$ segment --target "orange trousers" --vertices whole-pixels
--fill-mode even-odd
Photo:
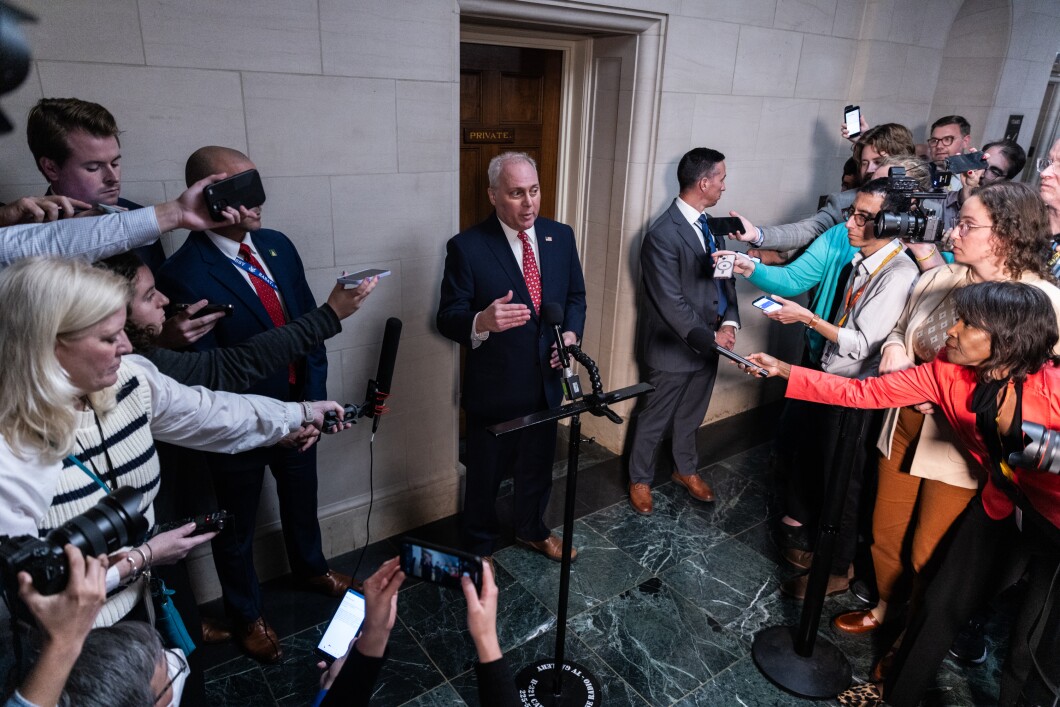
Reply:
[[[938,481],[912,476],[909,472],[923,420],[923,414],[904,407],[900,412],[889,458],[880,455],[878,470],[878,485],[873,517],[873,544],[871,549],[880,598],[889,603],[908,597],[895,597],[894,593],[908,562],[915,573],[919,573],[930,559],[937,545],[951,525],[977,493],[976,489],[961,488]],[[905,557],[907,547],[911,548],[910,557]]]

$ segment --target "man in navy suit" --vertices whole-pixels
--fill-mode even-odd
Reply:
[[[301,451],[273,446],[233,456],[208,455],[219,507],[234,514],[231,524],[213,542],[213,556],[222,587],[225,606],[243,646],[252,656],[265,662],[277,662],[282,655],[277,638],[262,616],[262,598],[253,562],[253,537],[265,466],[269,467],[276,481],[285,546],[292,570],[309,588],[337,597],[343,595],[352,578],[330,571],[323,555],[317,513],[316,449]],[[184,245],[165,262],[158,274],[158,287],[177,303],[206,299],[213,303],[234,304],[234,313],[191,346],[195,351],[238,344],[260,332],[285,323],[316,308],[298,252],[292,242],[280,232],[260,228],[260,208],[254,208],[255,218],[245,218],[239,225],[191,233]],[[322,345],[299,362],[280,368],[245,392],[291,401],[326,400],[327,359]],[[223,147],[203,147],[188,159],[185,178],[194,182],[202,175],[223,172],[233,175],[255,167],[243,153]]]
[[[713,333],[718,344],[732,351],[740,321],[733,278],[716,279],[711,253],[725,249],[723,235],[712,231],[706,210],[718,203],[725,188],[724,154],[702,146],[683,155],[677,170],[680,193],[667,210],[650,227],[641,246],[640,261],[643,284],[638,323],[638,353],[646,379],[656,390],[641,399],[631,436],[629,463],[631,508],[646,516],[653,511],[651,491],[657,451],[667,433],[672,437],[673,481],[684,487],[693,498],[707,502],[715,500],[712,488],[697,475],[698,463],[695,435],[708,408],[719,358],[712,352],[705,359],[686,342],[690,331],[701,328]]]
[[[468,348],[462,387],[462,406],[466,414],[466,476],[461,539],[467,551],[491,557],[499,530],[495,504],[499,484],[510,469],[514,479],[514,523],[516,540],[554,560],[561,560],[562,543],[542,521],[550,495],[557,429],[554,421],[496,438],[486,430],[490,425],[559,405],[563,396],[551,329],[539,319],[542,303],[559,303],[564,309],[563,338],[565,346],[580,341],[585,321],[585,286],[572,228],[539,216],[540,187],[535,163],[527,154],[510,152],[495,157],[488,166],[489,197],[496,210],[488,219],[449,240],[436,326],[443,335]]]

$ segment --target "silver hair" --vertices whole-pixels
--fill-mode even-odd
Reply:
[[[500,175],[505,165],[511,162],[523,162],[528,163],[536,172],[537,168],[536,161],[525,152],[508,151],[494,157],[491,160],[488,167],[488,180],[490,189],[498,186]]]
[[[154,704],[156,700],[151,681],[160,660],[164,660],[163,647],[155,629],[144,622],[126,621],[112,626],[92,630],[87,637],[81,652],[67,680],[61,704],[83,707],[141,707]]]

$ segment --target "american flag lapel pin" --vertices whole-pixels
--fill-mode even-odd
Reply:
[[[551,236],[546,236],[545,239],[546,242],[552,242],[552,240],[553,240]]]

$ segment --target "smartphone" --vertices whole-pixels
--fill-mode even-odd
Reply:
[[[708,219],[708,226],[712,234],[724,236],[731,234],[738,233],[743,234],[745,231],[742,220],[736,217],[712,217]]]
[[[481,592],[482,574],[482,561],[481,557],[450,548],[434,545],[417,540],[407,538],[403,541],[401,556],[401,568],[405,575],[457,589],[461,589],[461,577],[467,573],[477,590]]]
[[[336,612],[315,649],[315,653],[329,663],[333,662],[347,653],[350,643],[359,631],[365,616],[365,597],[354,589],[348,588]]]
[[[732,279],[736,255],[722,255],[717,257],[714,264],[714,270],[713,275],[714,279]]]
[[[762,296],[752,301],[752,306],[759,308],[764,312],[772,312],[781,309],[783,305],[766,296]]]
[[[715,350],[720,355],[745,366],[751,369],[757,376],[765,378],[769,376],[768,371],[749,360],[721,346],[717,346]]]
[[[103,214],[108,214],[123,213],[128,211],[127,208],[115,205],[111,205],[99,203],[94,207]]]
[[[861,132],[861,111],[860,106],[848,105],[844,110],[844,120],[848,133],[848,138],[852,139],[858,137]]]
[[[196,527],[191,535],[198,535],[210,532],[223,530],[232,518],[232,514],[222,509],[211,513],[157,525],[152,535],[156,535],[181,527],[195,521]]]
[[[209,212],[215,221],[224,221],[223,213],[225,208],[230,206],[238,210],[240,206],[251,208],[263,204],[266,199],[260,176],[256,169],[252,169],[226,178],[207,186],[203,192]]]
[[[946,166],[948,171],[954,174],[958,174],[970,171],[986,169],[987,165],[983,158],[983,154],[980,150],[968,153],[954,155],[946,158]]]
[[[223,304],[209,303],[190,317],[196,319],[213,313],[223,312],[225,317],[230,316],[234,313],[234,304]],[[178,313],[187,309],[191,305],[187,304],[175,304],[170,307],[173,313]]]
[[[378,276],[380,278],[385,277],[391,274],[391,270],[377,269],[367,269],[336,278],[338,283],[347,285],[358,286],[366,279]]]

